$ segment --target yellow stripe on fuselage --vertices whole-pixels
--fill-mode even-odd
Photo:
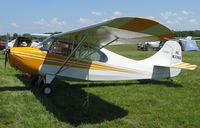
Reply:
[[[31,66],[35,66],[34,68],[40,69],[39,68],[39,66],[42,64],[52,65],[61,66],[66,58],[66,57],[52,53],[42,52],[41,50],[41,52],[33,50],[29,50],[31,51],[22,52],[18,51],[12,51],[12,54],[14,54],[22,58],[26,58],[27,61],[22,62],[25,63],[29,63],[31,62]],[[137,73],[136,71],[128,70],[127,69],[110,66],[105,65],[96,63],[91,61],[83,61],[77,60],[73,58],[71,58],[67,64],[66,62],[66,67],[71,66],[69,67],[82,68],[86,69],[101,70],[114,71],[118,72],[131,73]]]

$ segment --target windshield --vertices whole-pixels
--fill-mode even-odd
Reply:
[[[39,48],[43,51],[48,51],[50,48],[55,39],[53,36],[51,36],[49,37],[44,40],[39,44],[38,45]]]

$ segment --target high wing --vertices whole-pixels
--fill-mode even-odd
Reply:
[[[143,18],[133,17],[121,17],[123,18],[118,18],[103,22],[98,24],[83,28],[63,33],[54,36],[56,39],[61,40],[65,42],[73,42],[77,43],[82,41],[81,40],[85,37],[84,42],[91,46],[96,46],[96,47],[108,44],[109,42],[113,43],[117,43],[121,42],[128,43],[142,42],[149,41],[156,41],[160,40],[161,41],[165,41],[171,39],[173,35],[173,33],[170,29],[159,23],[153,20]]]
[[[173,35],[173,33],[171,30],[157,22],[149,19],[141,18],[121,17],[123,18],[118,18],[114,19],[101,23],[87,27],[72,31],[59,34],[53,36],[54,40],[57,40],[61,42],[72,43],[76,45],[76,46],[71,53],[65,60],[62,65],[57,71],[55,75],[56,75],[63,71],[70,66],[66,67],[65,66],[67,62],[68,62],[78,49],[82,47],[84,45],[89,47],[93,47],[97,49],[101,49],[109,44],[120,43],[132,43],[150,41],[165,41],[171,39]],[[87,52],[87,50],[83,50],[85,51],[80,52],[79,60],[80,60],[87,57],[88,56],[92,55],[95,51],[91,52]],[[71,63],[72,66],[75,63]]]

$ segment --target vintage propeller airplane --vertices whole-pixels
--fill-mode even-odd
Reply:
[[[173,32],[168,28],[153,20],[135,17],[123,17],[114,19],[105,22],[80,29],[68,32],[50,36],[42,42],[40,48],[21,47],[11,48],[6,51],[6,61],[8,59],[11,66],[25,73],[29,74],[33,77],[32,84],[41,85],[42,91],[46,94],[50,94],[52,91],[51,82],[57,77],[61,77],[70,80],[100,81],[119,80],[153,79],[156,78],[167,78],[176,76],[180,73],[181,69],[195,70],[196,66],[191,64],[182,62],[182,53],[180,45],[174,41],[168,41],[173,36]],[[106,46],[110,44],[129,43],[151,41],[156,41],[158,40],[163,41],[167,41],[162,49],[153,56],[143,60],[138,61],[127,58],[112,52],[104,48]]]

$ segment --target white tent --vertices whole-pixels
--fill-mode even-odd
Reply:
[[[199,49],[197,45],[195,40],[192,40],[192,37],[190,36],[186,37],[185,39],[181,39],[180,38],[179,43],[181,46],[183,51],[198,51]]]

